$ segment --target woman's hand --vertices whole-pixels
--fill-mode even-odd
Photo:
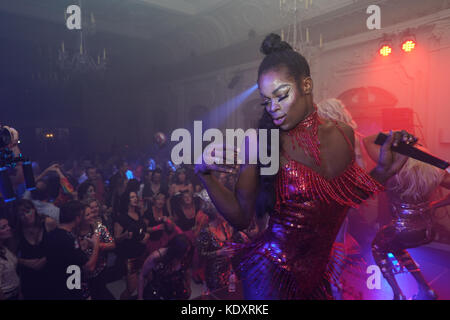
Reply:
[[[146,232],[143,239],[142,238],[141,243],[145,243],[144,244],[148,241],[150,237],[149,233]]]
[[[147,228],[148,232],[151,233],[156,232],[162,230],[164,230],[164,223],[161,223],[157,225],[156,226]]]
[[[91,247],[89,241],[85,239],[84,239],[80,241],[80,248],[82,251],[86,251],[87,249]]]
[[[86,239],[89,243],[90,247],[91,245],[93,249],[94,247],[94,249],[99,247],[100,243],[99,235],[96,233],[94,234],[93,234],[91,238],[86,238]]]
[[[408,157],[391,150],[392,146],[396,147],[402,141],[408,144],[413,145],[417,142],[417,138],[403,130],[404,131],[398,132],[393,132],[391,131],[385,143],[381,146],[379,159],[377,165],[377,171],[382,173],[388,178],[389,178],[398,173],[406,162]]]
[[[195,164],[195,174],[209,174],[213,171],[223,172],[228,173],[235,173],[237,170],[237,159],[238,151],[233,147],[228,147],[223,145],[216,144],[210,145],[204,150],[202,155],[197,159],[196,163],[201,162],[201,164]],[[233,164],[226,164],[230,162]]]

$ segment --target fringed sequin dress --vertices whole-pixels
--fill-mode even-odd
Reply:
[[[327,179],[311,169],[287,157],[287,163],[281,167],[277,177],[276,190],[277,203],[269,221],[268,229],[253,242],[244,246],[236,245],[235,267],[243,283],[245,298],[265,300],[276,299],[332,299],[329,283],[334,281],[335,266],[342,262],[342,256],[333,244],[349,207],[354,207],[383,187],[358,166],[354,159],[340,175],[331,179]],[[351,148],[350,141],[346,139]]]

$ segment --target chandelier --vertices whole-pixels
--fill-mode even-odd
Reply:
[[[303,28],[301,21],[304,18],[308,15],[308,11],[314,9],[313,0],[279,0],[280,10],[282,21],[293,21],[291,23],[281,29],[281,39],[290,43],[295,50],[302,53],[309,52],[312,46],[312,42],[310,38],[310,32],[309,27]],[[322,34],[320,34],[319,43],[319,47],[322,48],[323,42]]]
[[[91,72],[97,72],[106,70],[108,63],[106,48],[103,48],[103,52],[99,52],[96,56],[92,56],[90,51],[87,46],[87,37],[95,35],[96,31],[96,24],[94,14],[90,12],[90,16],[86,19],[83,10],[81,12],[81,30],[72,30],[78,33],[78,44],[76,52],[70,54],[67,49],[66,50],[64,40],[61,44],[61,47],[59,48],[57,64],[61,71],[70,72],[76,74],[83,74]],[[79,0],[77,5],[82,9],[81,0]],[[67,19],[67,15],[65,12],[65,22]]]

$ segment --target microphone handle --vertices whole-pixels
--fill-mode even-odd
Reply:
[[[434,156],[419,149],[402,141],[396,147],[392,146],[391,150],[415,159],[437,167],[441,169],[446,170],[450,165],[450,163]],[[386,140],[387,140],[388,136],[383,133],[379,133],[374,143],[378,145],[383,145]]]

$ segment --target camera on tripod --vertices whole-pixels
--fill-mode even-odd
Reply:
[[[35,190],[35,184],[34,175],[32,169],[32,165],[29,160],[24,158],[22,154],[15,155],[12,149],[12,144],[14,141],[14,135],[17,135],[17,130],[4,126],[0,126],[0,191],[3,197],[4,202],[10,202],[16,200],[16,196],[13,185],[10,178],[10,175],[20,161],[22,164],[23,174],[27,190]]]

